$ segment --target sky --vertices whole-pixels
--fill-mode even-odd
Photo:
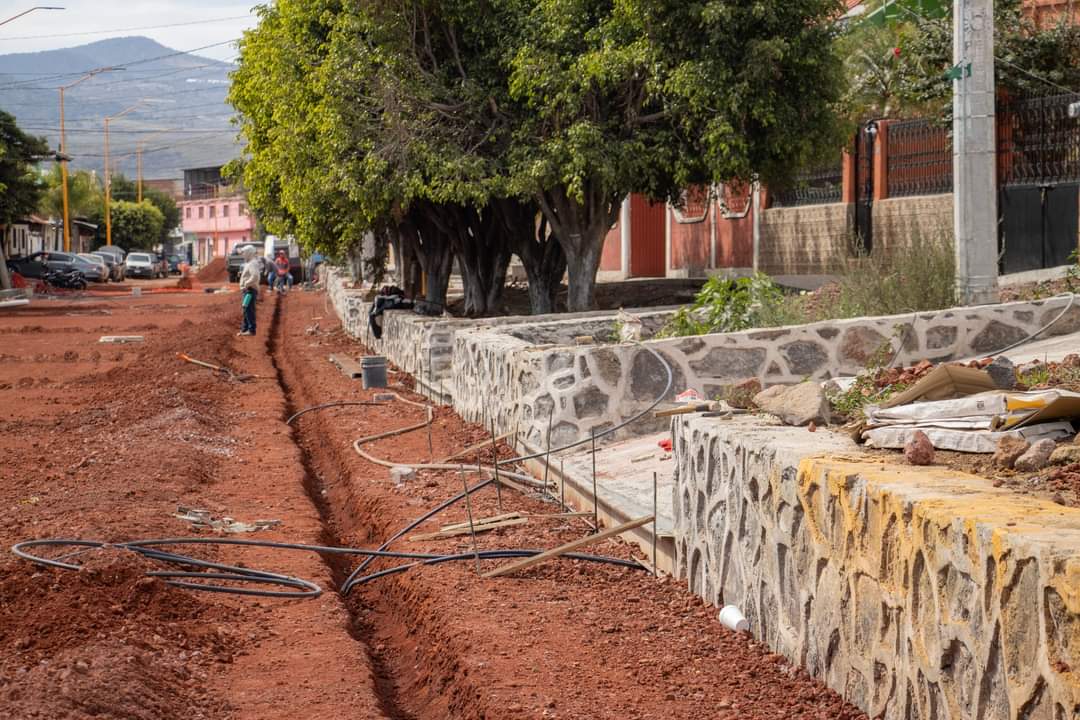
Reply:
[[[42,4],[52,4],[66,8],[59,11],[40,10],[30,13],[0,27],[0,54],[30,52],[76,46],[111,37],[138,35],[149,37],[164,45],[177,50],[187,50],[241,37],[243,31],[256,25],[255,0],[112,0],[36,0]],[[0,22],[36,4],[31,0],[9,0],[0,7]],[[197,52],[203,56],[228,61],[235,59],[235,51],[229,44]]]

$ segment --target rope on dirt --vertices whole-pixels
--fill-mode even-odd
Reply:
[[[73,539],[43,539],[23,541],[11,547],[11,551],[18,557],[37,565],[65,570],[82,570],[81,564],[69,562],[71,557],[94,550],[119,549],[131,552],[150,560],[191,570],[172,569],[147,571],[146,576],[162,578],[168,585],[190,590],[287,599],[309,599],[321,596],[322,588],[314,582],[300,578],[238,565],[222,564],[159,549],[168,545],[225,545],[314,552],[321,554],[339,554],[402,558],[415,561],[360,578],[353,585],[360,584],[425,565],[473,558],[476,554],[450,555],[399,552],[281,542],[220,538],[162,538],[113,543]],[[528,557],[539,554],[542,550],[524,549],[482,550],[480,559],[494,559]],[[581,554],[566,554],[567,558],[641,569],[637,563],[613,557]],[[31,550],[42,547],[81,548],[54,558],[36,554]],[[220,584],[224,582],[276,586],[284,589],[269,590]],[[341,593],[348,593],[344,586]]]

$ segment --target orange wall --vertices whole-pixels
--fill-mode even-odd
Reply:
[[[745,217],[729,219],[717,214],[716,247],[716,263],[719,268],[747,268],[753,266],[753,209]]]
[[[600,271],[622,271],[621,254],[621,229],[618,220],[614,227],[608,232],[603,246],[600,265]]]
[[[673,212],[669,208],[670,224],[671,270],[688,270],[690,275],[703,275],[710,265],[711,219],[708,215],[702,222],[686,223],[678,222]],[[710,206],[710,212],[714,210]]]

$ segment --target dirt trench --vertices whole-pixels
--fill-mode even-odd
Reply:
[[[668,579],[618,567],[562,559],[498,581],[478,578],[470,562],[421,567],[360,586],[344,599],[352,618],[351,633],[368,649],[380,707],[387,717],[411,720],[533,718],[722,718],[861,717],[861,713],[798,668],[746,637],[720,628],[712,609]],[[335,408],[303,415],[291,429],[301,453],[309,494],[320,509],[326,543],[373,548],[407,522],[462,489],[457,472],[420,471],[415,482],[396,488],[384,468],[360,458],[350,446],[355,438],[418,422],[423,416],[421,410],[396,403],[386,407]],[[320,298],[297,294],[278,304],[270,350],[289,413],[334,400],[371,400],[373,395],[332,368],[325,358],[334,351],[360,355],[363,348],[342,333]],[[366,448],[374,455],[396,462],[421,462],[445,456],[485,438],[484,429],[465,423],[448,408],[436,407],[430,448],[423,430],[384,439]],[[550,547],[590,532],[581,520],[530,520],[528,524],[477,536],[480,549]],[[512,510],[541,515],[559,512],[556,504],[504,490],[502,508],[494,490],[473,495],[473,512],[478,518]],[[400,540],[392,549],[449,554],[471,551],[469,537],[428,541]],[[465,507],[454,506],[416,530],[422,533],[465,518]],[[588,549],[593,553],[630,559],[633,548],[614,539]],[[329,557],[338,586],[354,563]],[[391,389],[408,397],[409,377],[392,372]],[[368,571],[398,563],[377,560]]]
[[[350,634],[364,646],[370,660],[380,710],[388,720],[451,720],[457,718],[496,718],[502,716],[480,710],[482,693],[464,677],[452,671],[456,660],[441,653],[433,655],[418,651],[421,644],[439,643],[440,638],[430,636],[418,643],[414,636],[433,631],[408,603],[403,604],[379,591],[342,597],[351,614]],[[342,450],[326,443],[317,423],[306,423],[292,429],[304,468],[304,485],[323,522],[322,543],[333,546],[348,546],[361,537],[365,546],[377,545],[390,531],[390,525],[376,520],[378,506],[360,498],[351,491],[351,484],[340,482],[344,476]],[[309,369],[300,357],[287,349],[284,315],[289,313],[287,302],[276,305],[268,348],[286,405],[286,416],[326,400],[315,395],[304,379]],[[347,556],[327,554],[322,557],[332,572],[336,590],[342,586],[356,563]],[[457,698],[449,703],[439,699]]]

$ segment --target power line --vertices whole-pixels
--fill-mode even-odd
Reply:
[[[227,40],[202,46],[187,50],[175,51],[163,55],[111,65],[110,68],[124,68],[193,53],[204,50],[237,42],[238,38]],[[90,68],[83,70],[58,74],[51,78],[21,81],[4,85],[0,85],[0,89],[18,86],[50,79],[58,79],[81,76],[99,68]]]
[[[216,129],[208,128],[200,129],[178,128],[152,128],[137,130],[110,128],[110,134],[144,134],[167,133],[186,133],[227,132],[226,128]],[[23,125],[20,129],[42,132],[60,132],[60,128],[56,126],[41,126]],[[79,128],[65,128],[66,133],[101,134],[105,131],[101,129]]]
[[[121,32],[170,28],[231,21],[252,18],[251,14],[246,15],[202,20],[168,24],[110,29],[106,30],[85,31],[68,33],[25,36],[0,37],[0,40],[12,41],[19,40],[53,39],[59,38],[106,34]]]

